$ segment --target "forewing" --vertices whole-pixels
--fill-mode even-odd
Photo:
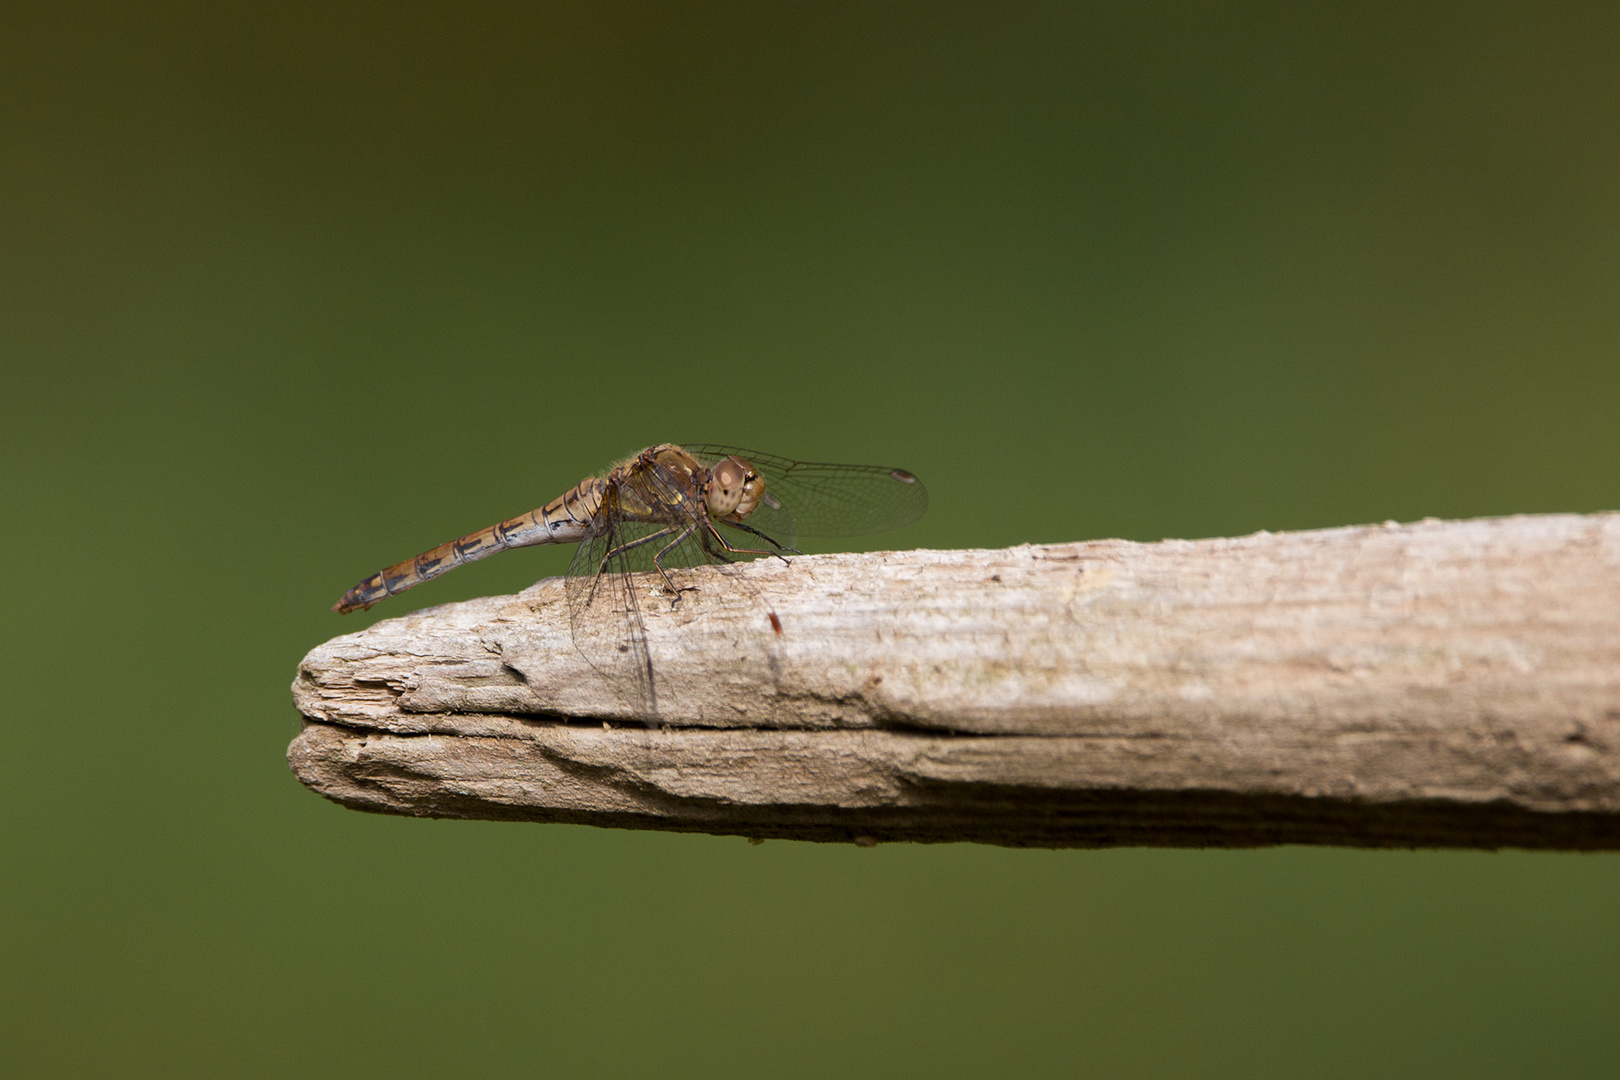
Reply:
[[[748,461],[766,478],[766,499],[746,520],[747,524],[789,547],[796,536],[837,537],[862,535],[895,529],[918,520],[927,509],[928,497],[923,483],[908,472],[894,467],[801,462],[747,449],[709,444],[681,444],[707,466],[733,454]],[[777,536],[773,528],[787,534]]]

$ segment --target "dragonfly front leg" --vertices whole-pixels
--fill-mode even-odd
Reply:
[[[778,554],[782,552],[789,552],[797,555],[803,553],[798,549],[784,546],[765,533],[743,522],[735,521],[725,523],[732,527],[737,528],[759,537],[773,546],[777,550],[764,554]]]
[[[711,546],[711,538],[717,535],[711,525],[700,532],[701,545],[706,555],[712,559],[728,564],[733,564],[737,561],[730,558],[723,552]]]
[[[709,533],[729,552],[735,554],[755,554],[778,557],[786,564],[788,560],[782,555],[782,551],[791,551],[796,554],[802,553],[795,549],[784,548],[770,537],[756,529],[739,522],[727,522],[730,526],[740,528],[761,538],[774,546],[777,550],[749,549],[732,546],[715,526],[709,525]]]

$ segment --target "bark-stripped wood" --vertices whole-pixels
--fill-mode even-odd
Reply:
[[[662,727],[630,722],[625,703],[573,649],[559,579],[544,580],[522,593],[421,610],[327,642],[305,657],[292,691],[306,724],[288,751],[295,774],[311,788],[349,807],[402,814],[551,821],[821,840],[965,840],[1041,846],[1319,844],[1620,849],[1620,513],[1418,523],[1148,544],[1113,540],[989,551],[919,551],[802,557],[693,576],[701,591],[672,609],[649,580],[645,605]]]

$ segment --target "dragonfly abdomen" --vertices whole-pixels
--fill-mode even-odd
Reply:
[[[576,542],[587,537],[592,516],[600,506],[603,481],[595,478],[585,481],[543,507],[438,546],[368,577],[345,593],[331,610],[340,613],[366,609],[385,598],[437,577],[462,564],[483,558],[507,548]]]

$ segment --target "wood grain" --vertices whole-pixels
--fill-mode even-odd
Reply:
[[[306,655],[292,689],[305,726],[288,751],[293,770],[307,786],[349,807],[402,814],[553,821],[820,840],[964,840],[1038,846],[1326,844],[1620,849],[1620,514],[1416,523],[1146,544],[1112,540],[987,551],[917,551],[804,557],[690,574],[699,591],[673,607],[649,580],[643,601],[659,696],[659,726],[649,729],[572,646],[560,579],[543,580],[522,593],[420,610],[329,641]]]

